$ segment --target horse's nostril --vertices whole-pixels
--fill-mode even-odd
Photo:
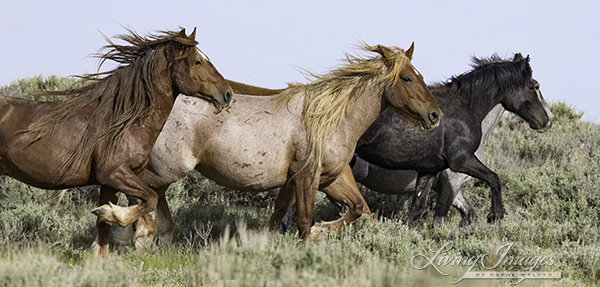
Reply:
[[[437,123],[439,119],[439,114],[437,112],[434,112],[430,113],[430,114],[429,118],[432,123]]]
[[[233,93],[232,94],[231,90],[228,90],[225,95],[225,101],[228,102],[231,100]]]

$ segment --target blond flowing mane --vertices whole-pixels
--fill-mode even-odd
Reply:
[[[134,123],[144,119],[153,113],[155,99],[161,96],[151,82],[160,76],[161,69],[169,68],[159,65],[170,65],[172,61],[187,57],[196,51],[195,32],[193,37],[185,36],[185,28],[179,32],[169,31],[161,31],[157,34],[151,34],[146,37],[141,36],[131,29],[127,29],[129,34],[115,36],[130,45],[117,45],[107,38],[108,44],[102,48],[106,53],[96,55],[100,60],[100,67],[107,60],[118,62],[120,66],[111,71],[82,76],[83,79],[92,80],[91,84],[72,90],[43,92],[35,93],[39,95],[59,95],[76,96],[57,104],[55,108],[41,120],[24,132],[32,132],[37,134],[32,143],[40,139],[53,130],[56,125],[69,119],[91,104],[97,104],[81,140],[71,152],[68,159],[57,173],[61,179],[66,175],[68,171],[77,169],[86,159],[90,157],[95,146],[101,138],[106,138],[107,144],[99,160],[101,166],[107,165],[118,147],[124,132]],[[109,124],[107,131],[103,133],[99,132],[108,118]],[[166,57],[166,62],[160,59]]]
[[[365,52],[374,52],[379,54],[373,57],[366,58],[356,55],[345,54],[346,58],[342,62],[342,66],[322,75],[304,71],[309,83],[286,90],[278,96],[278,107],[285,105],[295,98],[304,96],[303,111],[303,117],[307,132],[307,137],[309,152],[304,168],[310,164],[315,177],[317,168],[321,166],[326,142],[331,136],[346,113],[348,106],[354,102],[369,87],[373,87],[379,90],[373,92],[382,92],[383,86],[394,86],[400,77],[399,73],[405,64],[410,61],[403,49],[392,46],[388,47],[380,45],[370,46],[365,43],[359,43],[358,48]],[[384,49],[388,58],[384,59],[381,54]]]

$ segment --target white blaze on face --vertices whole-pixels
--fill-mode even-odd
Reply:
[[[555,118],[554,117],[554,116],[547,105],[547,104],[543,98],[542,93],[541,95],[541,91],[538,87],[536,90],[536,92],[538,99],[542,104],[544,108],[544,110],[547,116],[551,119]]]
[[[418,76],[422,76],[418,70],[413,66],[414,67],[412,67],[414,71]]]
[[[209,61],[210,61],[206,55],[199,49],[197,49],[197,50],[199,54],[204,60]]]

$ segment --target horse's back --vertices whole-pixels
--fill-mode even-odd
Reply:
[[[19,98],[0,96],[0,169],[2,174],[8,175],[33,186],[44,188],[64,187],[72,185],[56,181],[56,176],[63,162],[54,158],[66,159],[75,142],[79,139],[85,126],[76,121],[70,120],[58,124],[62,128],[55,128],[49,133],[39,139],[34,141],[36,134],[31,132],[27,132],[31,125],[40,120],[55,106],[57,102],[40,102]],[[72,178],[67,175],[68,181],[83,182],[87,182],[88,177]]]

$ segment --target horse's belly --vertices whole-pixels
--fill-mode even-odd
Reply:
[[[393,170],[385,169],[369,163],[368,173],[367,176],[359,181],[362,184],[371,189],[381,193],[390,194],[402,194],[414,192],[416,184],[417,172],[410,170]]]
[[[66,169],[65,162],[71,146],[65,145],[55,144],[54,137],[46,137],[32,144],[28,144],[29,141],[22,142],[19,138],[13,138],[11,146],[3,149],[0,166],[3,174],[10,176],[22,182],[36,187],[48,189],[54,189],[81,186],[87,184],[90,180],[90,164],[89,160],[80,164],[79,168],[64,174]]]
[[[269,156],[267,151],[256,151],[254,156],[250,156],[252,152],[247,150],[236,153],[230,153],[229,156],[221,156],[210,161],[210,164],[201,162],[196,169],[209,178],[213,180],[218,184],[237,190],[252,191],[261,191],[273,189],[282,186],[285,182],[287,178],[287,172],[289,165],[284,157]]]

